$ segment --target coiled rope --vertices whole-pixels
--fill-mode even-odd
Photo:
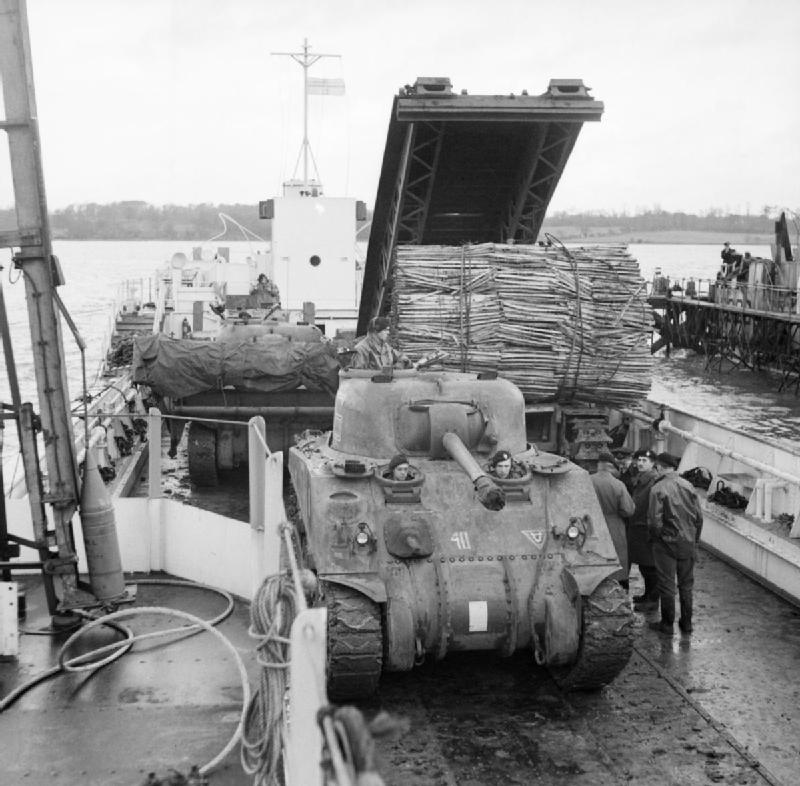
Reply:
[[[290,526],[283,529],[291,565],[290,573],[267,577],[257,591],[251,604],[251,622],[248,632],[257,642],[257,660],[261,667],[259,683],[246,709],[241,742],[241,764],[245,772],[254,778],[253,786],[284,786],[284,772],[282,752],[284,743],[284,717],[287,712],[287,691],[289,679],[291,626],[298,612],[305,608],[301,575],[302,571],[297,566],[291,541]],[[355,707],[328,707],[325,687],[321,680],[315,687],[321,707],[318,720],[325,743],[322,755],[322,768],[338,785],[382,786],[383,782],[375,768],[373,739],[370,727]],[[391,728],[395,725],[382,713],[378,723]]]
[[[268,576],[256,592],[251,604],[251,622],[248,632],[256,641],[257,661],[261,667],[259,683],[246,709],[241,744],[241,764],[246,773],[254,777],[254,786],[276,786],[282,782],[279,777],[281,771],[283,734],[282,727],[286,691],[288,683],[289,653],[291,626],[297,612],[297,598],[292,580],[288,575]]]

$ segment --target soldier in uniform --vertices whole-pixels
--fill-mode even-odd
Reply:
[[[661,620],[649,624],[651,628],[662,634],[672,635],[675,618],[675,590],[676,576],[680,607],[679,629],[686,634],[692,633],[693,574],[697,545],[699,541],[703,522],[702,512],[693,486],[677,474],[678,458],[667,453],[660,453],[655,460],[659,475],[651,490],[649,503],[648,520],[657,575],[661,610]]]
[[[357,343],[355,347],[355,353],[350,362],[350,367],[356,369],[380,369],[388,367],[407,368],[414,368],[415,366],[408,357],[392,347],[388,340],[389,335],[390,321],[388,317],[375,317],[370,321],[367,336]]]
[[[488,463],[488,467],[491,474],[495,477],[501,479],[510,479],[524,477],[526,473],[524,467],[518,462],[514,461],[510,453],[505,450],[498,450],[490,459]]]
[[[403,454],[396,454],[390,461],[386,469],[385,477],[392,480],[403,481],[414,479],[416,473],[411,466],[407,457]]]
[[[590,476],[608,527],[616,551],[624,573],[621,584],[627,591],[628,585],[628,552],[626,534],[626,527],[624,519],[632,515],[635,510],[635,505],[623,482],[615,477],[613,473],[616,469],[616,464],[612,455],[604,450],[598,457],[596,473]]]
[[[632,564],[637,564],[645,584],[643,594],[633,598],[634,609],[641,611],[651,611],[657,609],[659,596],[656,569],[647,524],[648,507],[651,488],[658,476],[654,468],[655,453],[650,450],[639,450],[634,453],[637,471],[631,482],[630,493],[634,503],[635,509],[628,521],[627,532],[628,558],[628,570]]]

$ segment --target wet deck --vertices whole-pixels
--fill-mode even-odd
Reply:
[[[72,785],[137,786],[153,771],[163,778],[170,767],[186,774],[192,765],[202,766],[218,754],[234,732],[241,712],[243,689],[231,654],[205,632],[167,645],[168,639],[141,642],[120,660],[94,673],[59,674],[26,692],[0,716],[0,736],[5,751],[0,781],[6,786]],[[0,693],[5,698],[13,688],[55,665],[58,651],[72,632],[39,636],[49,628],[50,620],[38,580],[29,584],[27,599],[28,612],[20,627],[20,656],[17,663],[0,662]],[[166,606],[210,619],[227,607],[225,599],[206,590],[138,584],[136,606]],[[231,616],[217,627],[233,644],[248,667],[251,686],[258,682],[251,638],[246,633],[250,615],[246,604],[237,603]],[[213,784],[238,786],[252,782],[240,770],[237,746],[214,776]],[[183,620],[150,616],[121,621],[137,634],[179,626]],[[101,628],[91,631],[75,654],[121,639],[117,632]]]
[[[411,674],[384,676],[381,687],[381,704],[411,719],[411,731],[398,743],[382,743],[387,785],[424,786],[527,784],[787,784],[796,784],[800,765],[800,685],[795,672],[800,659],[800,610],[775,596],[703,551],[696,572],[695,635],[666,638],[647,629],[645,622],[658,617],[637,615],[639,628],[633,658],[613,684],[597,693],[563,695],[544,672],[530,669],[527,658],[519,657],[506,661],[471,654],[453,658]]]
[[[404,674],[385,674],[377,699],[363,706],[368,715],[380,707],[409,719],[411,728],[398,742],[379,742],[382,772],[388,785],[611,784],[634,782],[652,784],[794,784],[800,765],[800,685],[795,672],[800,659],[800,611],[704,552],[696,573],[695,635],[669,639],[649,631],[641,614],[634,657],[613,685],[597,693],[563,695],[543,671],[532,667],[527,652],[505,661],[486,654],[463,655]],[[0,735],[5,747],[3,784],[137,785],[151,772],[205,763],[221,749],[236,726],[242,693],[231,657],[205,634],[169,646],[146,644],[93,676],[61,675],[34,688],[0,716]],[[0,663],[1,694],[50,665],[64,637],[56,638],[23,634],[19,663]],[[222,609],[225,601],[203,591],[139,586],[137,604],[173,606],[208,618]],[[238,604],[234,614],[220,626],[246,660],[253,685],[256,674],[246,604]],[[251,782],[240,772],[237,752],[210,779],[211,785],[234,786]],[[43,602],[32,592],[24,630],[33,631],[49,622]],[[150,619],[131,622],[137,633],[156,624]],[[98,633],[96,639],[105,641],[114,634]]]

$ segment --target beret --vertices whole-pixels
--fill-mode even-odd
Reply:
[[[669,467],[673,468],[677,468],[679,465],[679,461],[678,457],[666,452],[661,452],[655,459],[658,464]]]
[[[405,463],[405,464],[409,463],[407,457],[402,454],[398,454],[393,456],[389,463],[388,469],[391,472],[398,466]]]
[[[509,460],[512,458],[510,453],[505,450],[499,450],[491,457],[488,464],[492,467],[496,466],[499,462]]]

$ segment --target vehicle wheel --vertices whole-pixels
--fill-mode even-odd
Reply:
[[[188,447],[188,459],[189,475],[191,482],[198,486],[216,486],[219,482],[217,470],[216,449],[216,431],[196,422],[190,422],[187,441]]]
[[[612,681],[628,662],[633,650],[633,613],[629,596],[616,580],[604,579],[590,596],[583,598],[581,639],[576,661],[569,666],[549,669],[555,681],[563,690],[589,690],[598,689]]]
[[[377,689],[382,669],[383,645],[380,606],[362,593],[345,586],[323,581],[324,596],[328,612],[328,644],[327,657],[328,693],[330,701],[342,701],[365,698],[374,694]]]

